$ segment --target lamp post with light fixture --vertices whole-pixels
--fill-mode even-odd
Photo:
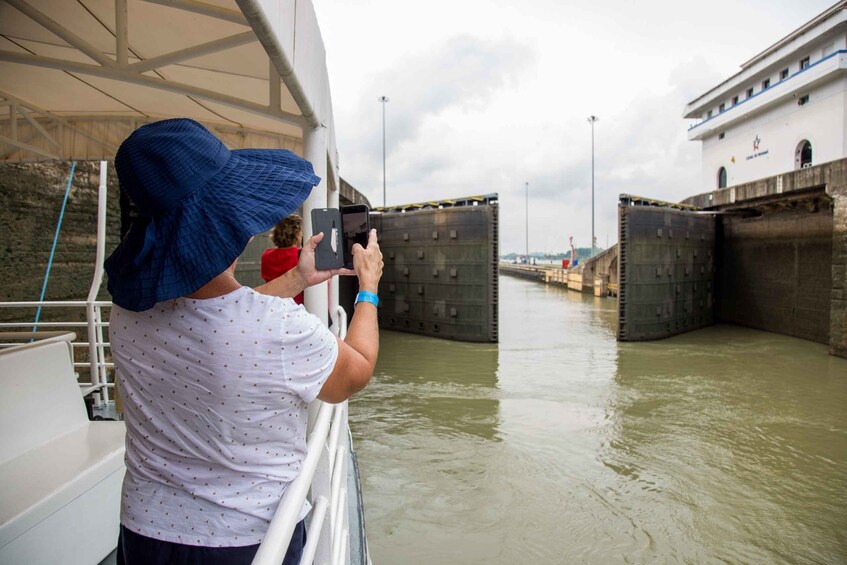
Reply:
[[[594,222],[595,214],[594,207],[595,209],[594,196],[594,124],[600,119],[596,116],[592,115],[588,117],[588,121],[591,125],[591,227],[591,257],[593,257],[595,253],[595,229]]]
[[[383,175],[383,207],[386,206],[386,154],[385,131],[385,107],[387,102],[389,102],[389,98],[385,96],[381,96],[378,100],[382,103],[382,131]]]
[[[526,250],[525,248],[526,256],[526,263],[530,265],[530,261],[528,249],[528,182],[525,182],[526,198],[526,204],[525,208],[526,220],[525,222],[526,226]]]

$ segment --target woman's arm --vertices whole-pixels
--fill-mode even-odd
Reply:
[[[322,232],[315,235],[308,240],[301,251],[299,260],[296,268],[290,270],[281,276],[254,289],[260,293],[285,298],[292,298],[308,287],[328,280],[337,275],[354,275],[355,271],[347,269],[317,270],[315,266],[315,249],[324,236]]]
[[[376,306],[369,302],[362,302],[356,304],[345,341],[338,341],[339,351],[335,366],[318,395],[319,399],[332,403],[342,402],[366,386],[370,381],[377,359],[379,348],[379,332]],[[376,230],[371,230],[366,249],[359,244],[353,245],[354,269],[359,279],[359,289],[376,293],[383,269],[383,259],[377,240]]]

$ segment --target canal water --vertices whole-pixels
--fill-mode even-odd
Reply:
[[[374,564],[718,563],[847,563],[847,360],[830,357],[823,345],[733,326],[718,326],[658,342],[623,344],[615,343],[615,302],[509,277],[500,277],[500,343],[488,345],[457,343],[393,332],[382,332],[380,358],[372,383],[350,403],[350,417],[362,475],[369,545]]]

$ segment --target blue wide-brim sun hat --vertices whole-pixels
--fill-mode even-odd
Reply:
[[[147,310],[159,302],[191,294],[226,270],[241,254],[252,236],[266,231],[300,206],[320,179],[315,175],[311,164],[288,150],[272,149],[230,150],[204,126],[190,119],[172,119],[145,125],[133,132],[121,145],[116,155],[115,166],[121,186],[140,212],[125,237],[105,263],[109,291],[115,304],[132,311]]]

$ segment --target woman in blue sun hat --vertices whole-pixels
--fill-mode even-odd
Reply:
[[[121,187],[140,213],[122,242],[105,263],[113,305],[110,322],[110,339],[127,430],[126,473],[123,484],[118,562],[129,564],[223,564],[250,563],[287,486],[297,477],[306,454],[305,430],[307,404],[317,398],[332,403],[343,401],[366,386],[372,374],[379,346],[375,296],[384,265],[374,229],[366,247],[354,246],[354,270],[316,271],[314,253],[322,233],[305,242],[297,268],[255,290],[240,285],[234,277],[235,263],[250,239],[299,207],[319,180],[310,163],[286,150],[229,150],[211,132],[193,120],[173,119],[142,126],[122,143],[114,160]],[[356,273],[367,304],[356,306],[345,342],[337,339],[319,320],[291,299],[300,292],[335,275]],[[305,502],[284,563],[299,563],[305,539],[303,519],[310,509]]]

